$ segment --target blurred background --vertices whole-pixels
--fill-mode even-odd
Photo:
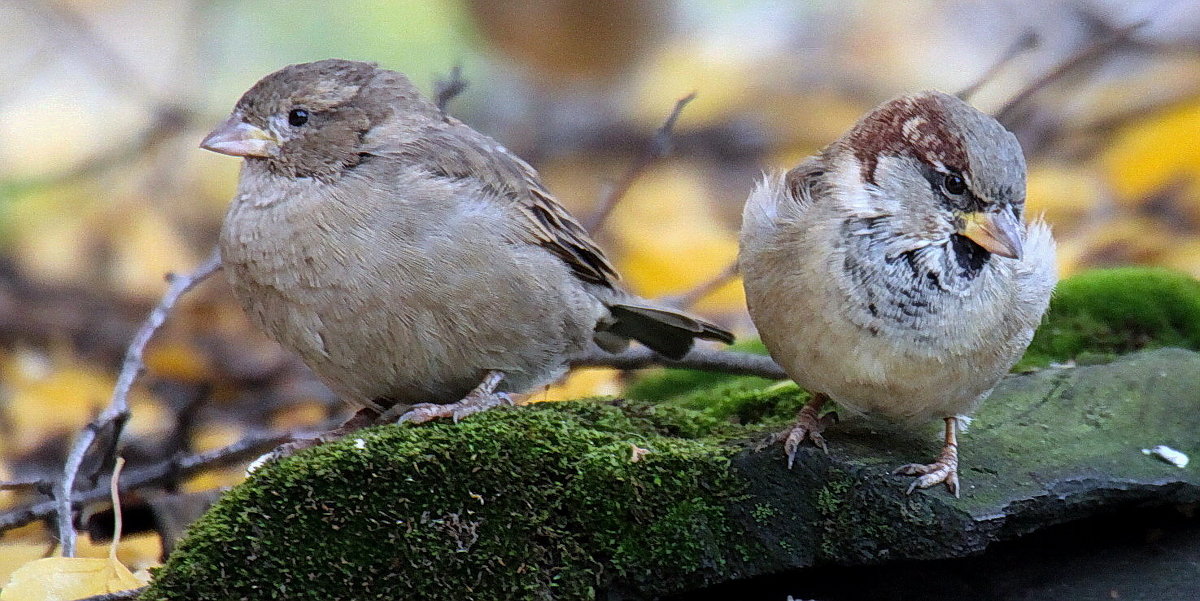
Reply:
[[[563,204],[586,223],[601,200],[644,153],[678,98],[697,92],[676,123],[671,156],[650,163],[595,234],[634,291],[650,297],[675,296],[742,335],[753,335],[737,280],[706,287],[734,261],[741,204],[762,170],[788,168],[834,139],[874,105],[902,92],[933,88],[955,93],[982,82],[971,102],[1000,117],[1024,144],[1030,167],[1028,206],[1054,225],[1064,276],[1094,266],[1152,263],[1200,275],[1200,3],[1188,0],[769,1],[687,0],[353,0],[0,0],[0,333],[0,479],[26,483],[0,492],[0,512],[47,499],[69,441],[108,400],[129,338],[165,288],[164,273],[189,271],[210,252],[235,183],[239,161],[200,150],[196,145],[256,80],[286,64],[332,57],[374,61],[407,74],[427,93],[457,65],[471,85],[449,105],[452,113],[534,164]],[[148,372],[132,395],[133,413],[123,452],[133,469],[229,444],[255,432],[311,427],[344,410],[296,361],[249,327],[218,276],[191,293],[147,351]],[[188,502],[241,479],[241,465],[167,479],[126,496],[128,518],[120,558],[134,568],[153,565],[178,532],[167,523],[186,521]],[[0,534],[0,583],[16,566],[55,551],[52,530],[36,522]],[[621,374],[591,369],[531,398],[549,400],[620,391]],[[83,524],[98,542],[111,532],[111,511],[90,506]],[[83,537],[82,554],[104,556],[107,547]]]

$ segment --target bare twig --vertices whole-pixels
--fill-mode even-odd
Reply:
[[[124,425],[129,418],[128,395],[134,382],[144,370],[143,354],[147,343],[165,321],[170,312],[183,294],[217,270],[221,264],[219,254],[215,250],[195,271],[185,276],[168,275],[169,286],[166,293],[137,332],[128,349],[109,406],[84,428],[76,439],[65,461],[61,480],[56,484],[54,502],[58,507],[58,531],[64,557],[75,556],[75,531],[73,521],[73,494],[78,473],[86,455],[95,443],[100,432],[111,427],[111,442],[109,452],[114,454]]]
[[[660,299],[662,302],[681,309],[689,309],[701,300],[737,277],[739,272],[736,259],[716,275],[682,294],[664,297]]]
[[[1021,54],[1036,47],[1039,41],[1035,31],[1027,30],[1013,42],[993,65],[977,78],[978,79],[955,95],[966,102],[983,86],[994,79],[997,74],[1014,59]]]
[[[35,491],[44,492],[51,483],[39,479],[37,480],[15,481],[0,481],[0,491]]]
[[[1032,82],[1007,101],[995,114],[996,120],[1006,123],[1011,119],[1017,108],[1040,90],[1061,79],[1069,73],[1095,59],[1129,39],[1130,34],[1149,23],[1149,20],[1142,20],[1114,30],[1104,37],[1082,48],[1068,57],[1056,67]]]
[[[437,108],[442,115],[444,120],[449,118],[447,107],[449,102],[454,98],[461,94],[470,83],[462,77],[462,65],[454,65],[447,78],[438,80],[435,84],[435,100]]]
[[[120,490],[123,494],[149,486],[178,480],[209,470],[238,464],[268,452],[281,445],[306,436],[310,433],[261,433],[250,435],[231,445],[211,451],[178,457],[142,468],[127,471],[121,478]],[[43,519],[53,517],[59,512],[60,504],[56,499],[11,510],[0,515],[0,533]],[[107,484],[76,493],[73,497],[74,502],[85,504],[103,500],[111,494]],[[317,431],[329,429],[323,425]]]
[[[647,145],[644,151],[629,167],[620,179],[608,189],[601,199],[596,210],[584,222],[585,229],[593,235],[601,229],[611,213],[633,184],[649,166],[667,156],[672,148],[672,135],[673,129],[684,107],[697,96],[694,92],[678,100],[669,116]]]
[[[632,348],[617,354],[611,354],[598,352],[573,361],[571,367],[608,367],[625,370],[639,369],[657,366],[718,372],[739,375],[751,375],[771,379],[784,379],[788,377],[781,367],[768,356],[737,352],[695,348],[680,360],[671,360],[645,348]]]

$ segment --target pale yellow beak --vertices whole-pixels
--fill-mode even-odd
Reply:
[[[272,156],[279,146],[279,141],[270,133],[260,128],[245,122],[236,114],[231,116],[206,136],[199,147],[215,152],[232,156],[266,158]]]
[[[1007,209],[997,211],[982,211],[963,215],[964,224],[958,233],[972,240],[991,253],[1009,258],[1020,259],[1022,255],[1021,229],[1022,225]]]

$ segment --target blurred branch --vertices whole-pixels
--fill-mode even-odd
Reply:
[[[462,65],[454,65],[447,78],[438,80],[435,84],[435,100],[437,108],[442,115],[444,120],[450,118],[447,109],[448,103],[454,98],[461,94],[467,87],[469,82],[462,77]]]
[[[133,143],[119,145],[112,149],[99,152],[71,168],[59,172],[24,180],[0,180],[0,182],[22,188],[46,186],[83,180],[116,168],[132,163],[160,145],[185,130],[194,118],[194,114],[188,109],[176,106],[163,105],[158,107],[149,126],[139,134]]]
[[[584,227],[593,236],[601,229],[613,210],[634,183],[649,166],[667,156],[672,148],[673,129],[684,107],[697,96],[694,92],[678,100],[663,125],[659,128],[646,146],[643,152],[630,166],[619,181],[610,187],[601,199],[596,210],[584,222]]]
[[[571,367],[607,367],[625,370],[640,369],[658,366],[682,369],[691,369],[741,375],[749,375],[772,379],[787,379],[788,377],[781,367],[768,356],[740,352],[693,348],[684,358],[677,360],[668,359],[648,349],[638,347],[629,349],[618,354],[595,352],[571,362]]]
[[[1136,121],[1181,108],[1192,106],[1200,100],[1200,89],[1194,89],[1170,98],[1128,107],[1122,107],[1120,111],[1102,119],[1096,120],[1088,124],[1087,131],[1093,134],[1109,134]]]
[[[116,85],[153,108],[162,103],[150,85],[136,75],[138,71],[95,32],[85,18],[73,7],[65,2],[50,0],[32,5],[46,19],[51,30],[49,39],[57,40],[66,48],[97,71],[101,80]],[[64,31],[69,32],[67,36],[60,35]]]
[[[1112,49],[1129,40],[1130,34],[1149,23],[1149,20],[1142,20],[1111,31],[1103,37],[1077,51],[1065,59],[1059,65],[1031,83],[1017,93],[996,112],[995,118],[1002,123],[1008,123],[1018,107],[1039,91],[1061,79],[1073,71],[1108,52]]]
[[[734,260],[715,276],[701,283],[692,289],[679,295],[667,296],[659,299],[663,302],[681,309],[688,309],[707,296],[737,277],[739,273],[738,262]]]
[[[135,381],[145,369],[143,358],[144,350],[150,339],[162,325],[182,295],[220,268],[220,255],[215,249],[206,261],[190,274],[184,276],[168,275],[169,286],[167,291],[141,327],[130,344],[110,402],[107,408],[81,431],[70,451],[64,464],[62,476],[56,487],[54,501],[57,505],[59,538],[63,549],[63,556],[74,557],[76,536],[73,521],[73,494],[78,473],[86,455],[95,443],[100,432],[111,428],[111,440],[107,455],[114,455],[125,423],[129,418],[128,395]]]
[[[302,437],[303,433],[263,433],[250,435],[235,443],[216,450],[177,457],[136,470],[129,470],[123,474],[119,488],[122,494],[149,486],[175,481],[209,470],[238,464],[261,455],[281,445]],[[0,533],[29,524],[37,520],[50,518],[58,514],[60,507],[58,500],[51,500],[11,510],[0,515]],[[91,487],[72,496],[72,501],[82,504],[105,500],[110,494],[109,485]],[[329,429],[323,425],[319,431]]]
[[[50,482],[38,479],[39,480],[13,481],[0,481],[0,491],[33,491],[47,493],[52,485]]]
[[[1027,30],[1019,36],[991,67],[984,72],[975,82],[955,94],[960,99],[967,101],[983,86],[994,79],[999,72],[1019,55],[1036,47],[1040,41],[1033,30]]]

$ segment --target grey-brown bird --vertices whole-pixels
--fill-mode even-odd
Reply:
[[[1023,353],[1045,311],[1056,280],[1054,241],[1044,222],[1023,223],[1026,166],[1019,143],[1001,124],[955,97],[934,91],[891,99],[865,116],[844,136],[785,174],[768,175],[751,194],[744,211],[740,261],[750,313],[769,351],[791,377],[814,395],[791,428],[781,434],[790,466],[798,445],[807,437],[823,448],[821,409],[830,397],[841,407],[910,422],[945,419],[944,449],[934,463],[902,466],[896,473],[919,476],[908,491],[941,483],[958,495],[957,426],[980,404]]]
[[[203,140],[202,148],[244,158],[237,192],[220,231],[222,263],[235,294],[254,324],[301,358],[339,396],[353,405],[420,422],[443,415],[457,418],[505,400],[504,393],[521,392],[550,383],[564,374],[570,361],[596,345],[615,353],[633,339],[670,358],[683,357],[697,338],[732,341],[731,334],[717,326],[634,297],[617,286],[613,267],[579,224],[544,188],[536,171],[492,139],[447,116],[419,93],[404,75],[366,63],[333,59],[289,66],[263,78],[239,100],[230,117]]]

